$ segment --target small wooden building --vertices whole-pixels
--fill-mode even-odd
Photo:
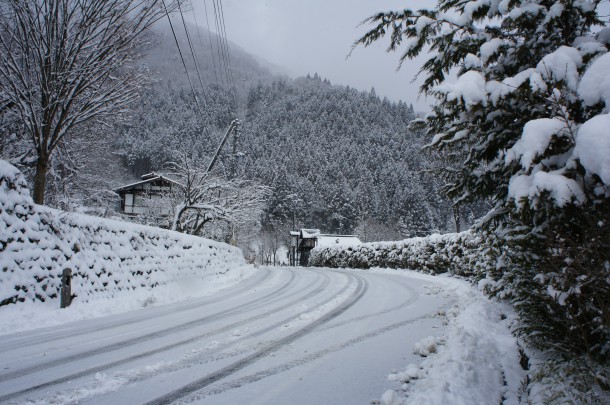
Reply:
[[[291,245],[289,253],[290,259],[290,265],[295,266],[307,266],[312,248],[318,246],[349,245],[355,245],[363,243],[359,239],[357,235],[348,235],[322,234],[319,229],[302,229],[298,231],[291,231]]]
[[[130,216],[135,216],[144,214],[149,212],[151,206],[153,206],[155,201],[159,202],[162,198],[181,185],[177,182],[162,175],[153,172],[143,175],[141,181],[123,186],[114,191],[120,196],[120,213]],[[169,215],[171,208],[170,206],[160,206],[158,210],[160,215]]]

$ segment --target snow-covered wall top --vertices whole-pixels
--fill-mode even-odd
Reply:
[[[412,238],[400,241],[363,243],[355,246],[335,246],[317,247],[312,250],[308,263],[312,266],[361,268],[384,267],[409,269],[432,274],[449,273],[475,279],[484,277],[486,271],[495,266],[495,261],[489,253],[490,247],[483,241],[481,236],[466,231],[461,233],[454,233],[441,235],[435,234],[425,237]]]
[[[73,270],[72,292],[79,300],[86,301],[94,295],[113,296],[116,292],[141,288],[148,288],[193,278],[201,279],[214,276],[246,265],[240,250],[229,245],[197,237],[151,227],[58,211],[33,204],[25,180],[17,168],[0,159],[0,306],[18,302],[54,299],[59,296],[62,269],[69,268]]]

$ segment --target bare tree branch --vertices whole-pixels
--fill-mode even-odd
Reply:
[[[2,109],[11,108],[19,116],[23,133],[30,139],[38,157],[34,185],[34,201],[43,204],[47,170],[51,157],[66,135],[79,125],[91,120],[102,120],[112,117],[128,108],[137,98],[137,91],[144,79],[133,66],[140,53],[145,40],[141,34],[165,14],[162,0],[117,0],[95,1],[69,0],[5,0],[0,15],[0,97]],[[180,1],[173,0],[172,8]]]

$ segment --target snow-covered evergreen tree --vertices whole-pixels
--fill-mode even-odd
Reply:
[[[380,13],[367,20],[377,25],[356,43],[367,46],[387,34],[391,37],[390,50],[402,49],[401,63],[430,49],[432,55],[419,72],[426,76],[421,90],[439,100],[427,121],[432,138],[430,147],[442,152],[448,163],[444,172],[446,192],[455,204],[478,199],[491,199],[494,209],[480,222],[481,227],[495,236],[499,258],[498,269],[487,276],[494,293],[512,299],[523,321],[518,332],[532,343],[559,358],[577,359],[583,367],[578,367],[579,389],[587,400],[595,399],[595,387],[609,389],[610,331],[610,114],[610,30],[598,14],[602,1],[563,0],[441,0],[434,9]]]

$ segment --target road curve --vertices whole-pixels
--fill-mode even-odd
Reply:
[[[385,375],[409,361],[420,361],[410,350],[415,342],[443,327],[437,314],[452,304],[455,297],[430,281],[404,275],[358,271],[283,267],[259,269],[239,284],[208,297],[45,329],[5,336],[0,347],[0,403],[18,404],[23,403],[160,404],[181,403],[230,404],[312,404],[369,403],[386,389]]]

